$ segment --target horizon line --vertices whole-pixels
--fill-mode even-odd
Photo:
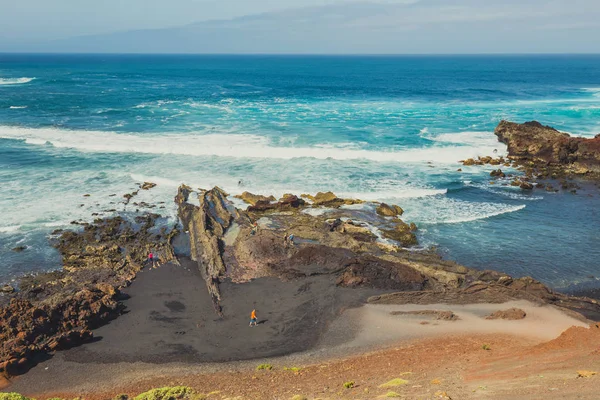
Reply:
[[[187,52],[178,53],[160,52],[152,53],[142,52],[138,53],[134,52],[48,52],[4,51],[0,51],[0,55],[88,55],[111,56],[278,56],[287,57],[302,56],[325,57],[392,57],[415,56],[519,56],[600,56],[600,52],[577,52],[573,53],[561,52],[541,52],[537,53],[517,52],[513,53],[507,52],[473,53],[259,53],[200,53]]]

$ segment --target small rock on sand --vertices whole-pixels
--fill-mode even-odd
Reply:
[[[491,320],[501,319],[506,320],[520,320],[526,318],[526,312],[521,309],[515,308],[510,308],[512,309],[498,311],[486,317],[486,319]]]

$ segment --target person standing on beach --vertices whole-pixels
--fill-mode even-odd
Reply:
[[[250,327],[257,326],[257,318],[256,311],[254,308],[251,313],[250,319],[250,323],[249,325]]]
[[[148,255],[148,260],[149,264],[153,267],[155,266],[155,260],[154,255],[151,251]]]

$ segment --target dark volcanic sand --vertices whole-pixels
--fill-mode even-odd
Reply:
[[[264,278],[241,284],[225,283],[221,285],[224,319],[220,319],[215,313],[205,285],[194,263],[188,260],[182,260],[182,268],[171,264],[142,271],[131,286],[123,291],[132,297],[124,302],[128,312],[109,324],[94,331],[96,341],[80,347],[58,353],[54,358],[38,365],[25,375],[17,379],[10,390],[26,392],[67,388],[72,385],[64,381],[60,384],[50,377],[58,373],[63,380],[65,373],[77,374],[72,365],[80,365],[83,375],[89,364],[136,363],[208,363],[254,359],[284,355],[309,349],[314,346],[333,320],[346,308],[360,306],[369,296],[382,292],[369,289],[344,289],[335,286],[333,276],[318,276],[287,282],[272,278]],[[252,328],[248,326],[250,313],[254,307],[257,311],[259,325]],[[350,329],[338,337],[340,342],[352,339],[353,333]],[[66,378],[76,385],[85,376]]]

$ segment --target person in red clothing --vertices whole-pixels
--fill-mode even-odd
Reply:
[[[250,327],[257,326],[257,318],[256,311],[254,308],[251,313],[250,319],[250,323],[249,325]]]
[[[149,264],[153,267],[155,266],[155,260],[154,255],[151,251],[148,255],[148,260]]]

